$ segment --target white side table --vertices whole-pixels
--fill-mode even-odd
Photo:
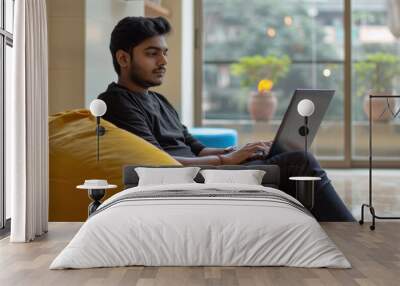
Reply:
[[[89,192],[88,193],[89,198],[93,201],[89,204],[88,209],[88,216],[90,216],[101,204],[100,200],[103,198],[107,189],[112,189],[117,187],[117,185],[111,185],[107,183],[107,180],[85,180],[85,183],[76,187],[78,189],[85,189]]]
[[[321,180],[321,179],[322,178],[318,177],[296,176],[298,177],[290,177],[289,179],[296,182],[296,199],[300,201],[307,209],[312,210],[314,206],[315,196],[315,182]]]

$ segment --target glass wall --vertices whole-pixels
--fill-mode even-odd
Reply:
[[[13,30],[14,0],[0,0],[0,64],[1,62],[0,71],[0,228],[4,228],[6,219],[10,218],[11,214],[10,209],[10,194],[6,190],[4,186],[5,184],[4,156],[5,152],[4,147],[4,141],[5,139],[4,134],[6,126],[4,121],[5,103],[6,98],[11,94],[11,78],[13,62],[12,63]]]
[[[400,21],[397,16],[400,12],[400,1],[375,0],[351,0],[351,11],[344,11],[344,0],[304,0],[300,1],[286,0],[203,0],[203,48],[202,125],[230,127],[238,131],[240,144],[250,141],[273,138],[295,88],[311,88],[336,89],[336,94],[312,148],[317,157],[330,161],[338,160],[343,163],[368,160],[369,112],[367,94],[400,94]],[[374,159],[390,162],[399,161],[400,153],[399,118],[393,118],[400,107],[397,99],[376,98],[372,107]],[[351,105],[351,117],[345,122],[344,110],[345,28],[351,40],[349,63],[351,67],[347,81],[351,83],[351,91],[346,95]],[[351,16],[351,23],[344,27],[345,14]],[[350,128],[351,138],[345,138],[345,128]],[[345,158],[346,146],[350,156]],[[266,95],[261,97],[254,94]]]
[[[12,79],[13,61],[12,50],[12,46],[11,44],[7,44],[5,50],[5,98],[6,98],[11,94],[12,90]],[[5,219],[7,219],[11,217],[11,196],[10,189],[8,188],[4,190],[5,194]]]
[[[14,6],[14,0],[5,0],[5,30],[11,33],[13,33],[13,24]]]
[[[369,116],[368,94],[400,94],[400,23],[398,17],[400,10],[400,1],[377,0],[373,1],[365,0],[353,0],[352,5],[352,54],[353,60],[352,73],[353,77],[352,92],[352,131],[353,137],[352,144],[354,159],[366,159],[368,154]],[[387,100],[383,98],[373,99],[372,111],[373,129],[373,148],[374,158],[387,161],[399,160],[400,156],[400,122],[399,118],[393,118],[399,106],[397,100]]]
[[[343,25],[344,9],[342,0],[323,1],[311,0],[296,1],[290,0],[254,0],[246,1],[224,0],[203,0],[203,83],[202,126],[222,126],[236,129],[239,134],[239,144],[257,140],[273,139],[295,88],[306,88],[335,89],[336,93],[316,139],[313,144],[313,152],[320,158],[328,158],[334,160],[344,160],[344,125],[343,120],[344,78],[343,74],[344,48],[344,38]]]

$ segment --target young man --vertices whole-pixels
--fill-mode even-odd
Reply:
[[[259,153],[268,153],[271,144],[267,142],[261,142],[249,143],[238,149],[228,148],[224,149],[216,148],[207,148],[189,134],[187,129],[180,121],[177,113],[164,96],[148,89],[162,84],[166,70],[168,49],[165,38],[172,28],[164,18],[125,17],[116,25],[111,35],[110,48],[115,70],[118,75],[118,82],[110,84],[105,92],[98,96],[107,104],[107,111],[103,118],[119,127],[140,136],[157,147],[167,152],[183,165],[195,165],[276,164],[280,166],[281,172],[281,179],[280,186],[282,190],[294,196],[295,185],[287,178],[298,175],[308,175],[317,176],[323,179],[317,183],[315,206],[312,213],[320,220],[336,220],[345,221],[354,220],[352,216],[337,195],[325,173],[312,155],[306,155],[302,152],[283,153],[264,161]]]

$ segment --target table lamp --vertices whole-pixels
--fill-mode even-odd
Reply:
[[[104,127],[100,125],[100,118],[106,113],[107,107],[106,103],[102,100],[98,99],[94,99],[90,104],[90,111],[92,115],[96,117],[96,126],[97,146],[97,163],[99,160],[99,137],[104,135],[105,133],[105,129]]]

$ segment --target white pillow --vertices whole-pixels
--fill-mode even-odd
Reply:
[[[261,185],[264,176],[266,172],[261,170],[225,170],[211,169],[201,170],[200,172],[204,178],[206,183],[229,183],[242,184],[257,185]]]
[[[138,186],[158,185],[173,184],[195,183],[194,179],[200,169],[199,167],[191,167],[169,168],[158,168],[142,167],[138,167],[134,169],[137,173],[139,178]]]

